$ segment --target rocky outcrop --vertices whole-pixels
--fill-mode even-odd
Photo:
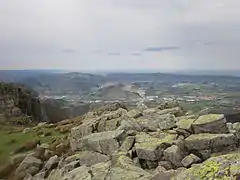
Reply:
[[[236,141],[236,137],[232,134],[215,134],[204,133],[200,134],[194,134],[190,136],[184,140],[184,144],[187,149],[191,151],[193,150],[197,150],[214,149],[221,150],[221,148],[228,146],[235,145]]]
[[[207,114],[209,115],[204,115],[199,117],[196,121],[194,121],[192,125],[194,133],[218,133],[216,134],[223,133],[227,133],[229,132],[226,124],[227,123],[225,118],[224,115],[212,114]]]
[[[41,106],[40,101],[36,92],[23,86],[23,85],[12,83],[5,83],[1,82],[0,85],[0,114],[3,114],[5,118],[5,123],[19,124],[21,125],[28,124],[32,121],[40,121],[42,117]]]
[[[196,119],[195,116],[179,116],[174,112],[179,112],[179,108],[169,104],[166,111],[162,106],[147,111],[146,109],[142,111],[135,109],[128,111],[120,104],[116,104],[107,108],[105,107],[99,111],[87,113],[82,120],[76,121],[65,121],[58,125],[64,126],[68,124],[77,124],[77,127],[72,127],[68,138],[71,147],[67,146],[68,151],[62,151],[56,155],[56,148],[51,149],[47,146],[44,146],[44,159],[41,155],[31,154],[30,158],[32,163],[28,160],[29,156],[25,156],[16,161],[21,164],[17,167],[16,173],[21,179],[34,180],[43,179],[48,180],[85,179],[94,180],[118,180],[127,179],[132,180],[175,179],[179,180],[192,179],[200,180],[205,179],[230,178],[235,179],[240,175],[239,168],[239,163],[240,159],[238,150],[239,146],[239,128],[238,124],[227,124],[222,115],[205,115],[201,116]],[[57,146],[63,145],[63,143],[58,144]],[[215,128],[220,128],[218,132]]]
[[[120,141],[123,139],[124,135],[124,131],[120,131],[116,130],[117,131],[110,131],[98,133],[91,134],[82,138],[78,141],[74,143],[72,141],[71,146],[72,150],[87,150],[94,151],[105,154],[111,154],[115,151],[120,147]]]

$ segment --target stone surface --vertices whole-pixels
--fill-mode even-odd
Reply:
[[[38,172],[39,172],[40,169],[42,165],[42,161],[41,160],[36,158],[32,156],[26,156],[24,160],[21,163],[16,170],[15,175],[16,173],[16,175],[19,179],[23,179],[27,174],[34,175]]]
[[[80,165],[92,166],[92,165],[103,162],[106,162],[110,160],[111,159],[107,156],[106,155],[95,152],[87,151],[83,151],[81,152],[80,152],[71,156],[67,157],[64,161],[65,164],[75,161],[78,161]]]
[[[235,136],[232,134],[215,134],[204,133],[200,134],[196,134],[192,135],[185,139],[184,143],[185,147],[189,150],[200,150],[211,149],[220,148],[224,146],[227,146],[235,144]]]
[[[173,169],[171,162],[167,161],[159,161],[158,165],[165,168],[167,170]]]
[[[202,162],[201,161],[201,159],[195,155],[193,154],[189,154],[191,155],[186,156],[181,162],[184,167],[189,167],[193,164]]]
[[[197,120],[193,122],[192,127],[195,134],[200,133],[214,133],[218,134],[223,133],[227,133],[229,132],[228,128],[226,124],[226,120],[224,116],[225,115],[215,114],[207,114],[209,115],[204,115],[200,116]]]
[[[110,155],[111,154],[118,149],[120,144],[119,143],[124,137],[124,131],[117,130],[115,131],[110,131],[98,133],[91,134],[82,138],[78,143],[76,147],[77,147],[77,150],[86,150],[95,151],[101,153]]]
[[[48,171],[53,169],[57,167],[59,162],[59,158],[56,154],[55,156],[51,157],[46,163],[43,169]]]
[[[163,138],[162,139],[154,137],[151,136],[145,133],[141,133],[136,135],[136,141],[135,146],[137,155],[139,159],[141,159],[153,161],[160,160],[160,159],[162,155],[162,151],[161,147],[163,146],[172,144],[175,137],[174,135],[167,135]]]
[[[106,180],[147,180],[151,178],[151,174],[136,166],[134,164],[131,159],[125,156],[120,156],[115,167],[111,168],[107,176],[106,175]]]
[[[102,162],[104,163],[99,163],[92,166],[91,169],[91,174],[93,175],[92,180],[105,180],[107,175],[108,175],[109,169],[110,171],[111,163],[109,162]]]
[[[179,107],[175,107],[173,108],[165,109],[157,112],[157,114],[161,115],[166,114],[171,114],[177,117],[184,115],[184,114],[183,110]]]
[[[211,150],[210,150],[206,149],[208,150],[203,150],[197,151],[200,156],[199,157],[203,160],[205,160],[211,157]]]
[[[201,164],[195,165],[191,168],[180,172],[172,179],[176,180],[181,180],[192,179],[196,180],[215,179],[223,179],[236,180],[239,178],[240,172],[240,153],[233,153],[225,155],[210,158]]]
[[[192,125],[195,119],[189,119],[185,118],[187,119],[182,119],[180,120],[176,123],[179,129],[181,129],[185,130],[189,132],[192,132]]]
[[[120,150],[125,151],[129,151],[133,146],[135,141],[135,137],[133,136],[130,136],[126,137],[126,138],[122,144],[120,148]]]
[[[163,153],[166,160],[170,161],[175,167],[180,167],[182,166],[181,162],[184,157],[184,153],[178,146],[174,145],[172,145],[172,146],[166,149],[166,151],[165,149]]]
[[[158,166],[154,171],[154,173],[165,172],[166,170],[164,167],[160,166]]]
[[[166,130],[176,127],[176,120],[175,116],[170,114],[165,114],[167,115],[162,115],[161,117],[162,119],[159,123],[159,128],[162,130]]]
[[[163,130],[172,129],[170,128],[176,127],[176,119],[174,115],[170,114],[165,114],[161,115],[154,113],[156,114],[152,114],[141,117],[137,119],[138,125],[139,123],[143,130],[146,131],[157,131],[159,129]]]
[[[132,130],[137,131],[142,131],[143,129],[143,128],[139,122],[132,118],[128,118],[130,119],[126,119],[122,120],[120,125],[117,130],[121,130],[128,131]]]
[[[138,109],[134,109],[130,111],[126,114],[131,118],[137,118],[142,116],[143,115],[141,111]]]
[[[47,179],[48,180],[91,180],[90,168],[85,166],[81,166],[81,167],[76,168],[69,172],[65,173],[62,169],[58,169],[54,171],[53,170]]]

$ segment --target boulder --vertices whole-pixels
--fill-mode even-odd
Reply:
[[[120,126],[121,122],[123,119],[123,117],[126,113],[124,109],[119,109],[116,111],[110,112],[106,114],[103,114],[101,117],[99,122],[97,126],[97,131],[100,132],[107,131],[111,131],[115,130]]]
[[[193,154],[189,154],[191,155],[186,156],[181,162],[184,167],[189,167],[193,164],[202,162],[201,161],[201,159],[195,155]]]
[[[182,119],[180,120],[176,123],[176,124],[179,129],[182,129],[192,133],[192,125],[195,120],[193,119]]]
[[[111,154],[119,148],[120,144],[119,142],[123,140],[125,135],[124,131],[121,131],[117,130],[115,131],[110,131],[98,133],[96,133],[86,136],[79,140],[78,144],[76,144],[76,150],[86,150],[95,151],[101,153],[110,155]]]
[[[98,122],[99,124],[100,118],[96,118],[85,122],[79,126],[72,128],[70,134],[70,146],[72,151],[76,151],[77,150],[77,146],[82,137],[89,135],[95,132],[93,131],[96,131],[97,127]]]
[[[171,129],[175,127],[176,127],[176,121],[175,116],[170,114],[168,114],[160,116],[161,120],[160,122],[159,120],[159,128],[162,130],[166,130]]]
[[[133,161],[129,158],[123,155],[124,156],[120,156],[115,167],[111,168],[108,174],[105,179],[108,180],[129,180],[147,180],[151,178],[151,174],[150,174],[142,169],[134,165]]]
[[[143,131],[143,128],[139,122],[133,118],[127,118],[129,119],[125,119],[121,121],[120,126],[116,129],[118,130],[131,131],[129,130],[139,131]]]
[[[47,180],[92,180],[91,175],[90,168],[83,165],[84,166],[77,167],[72,170],[68,171],[67,172],[64,168],[58,169],[53,170],[48,177]]]
[[[56,154],[55,156],[51,157],[46,163],[43,169],[43,170],[48,171],[49,171],[57,167],[59,162],[59,158]]]
[[[20,178],[18,179],[23,179],[27,174],[34,175],[38,172],[39,172],[40,169],[42,165],[43,164],[41,160],[36,158],[32,156],[26,156],[25,158],[17,168],[15,172],[16,177]]]
[[[159,115],[157,114],[150,114],[152,115],[147,115],[143,117],[138,118],[137,121],[140,126],[146,131],[157,131],[158,129],[165,130],[170,129],[174,127],[176,127],[176,119],[174,115],[170,114]]]
[[[163,167],[167,170],[173,169],[171,162],[167,161],[159,161],[158,164],[159,166]]]
[[[154,137],[153,137],[145,133],[141,133],[136,135],[136,141],[135,146],[137,155],[139,159],[141,159],[153,161],[160,160],[162,155],[163,148],[172,144],[175,139],[175,135],[168,134],[161,138],[162,139]]]
[[[201,164],[198,164],[193,166],[189,169],[184,170],[176,174],[176,176],[172,179],[177,180],[196,179],[196,180],[209,179],[235,179],[237,180],[240,176],[240,153],[230,153],[232,154],[228,154],[210,158]]]
[[[175,100],[171,100],[173,101],[164,102],[157,106],[156,108],[161,110],[175,108],[175,107],[179,107],[179,102]]]
[[[91,173],[93,177],[92,176],[92,180],[105,180],[107,175],[108,175],[109,169],[110,171],[111,163],[109,162],[104,162],[96,164],[91,167]]]
[[[164,168],[165,167],[159,166],[154,170],[155,175],[156,173],[165,172],[167,170]]]
[[[80,167],[80,164],[78,160],[74,160],[76,161],[73,161],[63,166],[62,169],[63,172],[66,173],[71,171],[76,168]],[[62,164],[60,165],[62,166]]]
[[[160,111],[157,111],[157,114],[161,115],[166,114],[171,114],[175,116],[176,117],[183,116],[184,114],[183,110],[179,107],[174,107],[176,108],[164,109]]]
[[[163,155],[164,153],[164,158],[168,161],[169,161],[176,167],[180,167],[182,166],[181,162],[184,157],[184,153],[178,146],[174,145],[172,145],[172,146],[168,148],[165,151],[164,149]]]
[[[225,118],[224,115],[218,114],[207,114],[209,115],[204,115],[200,116],[197,120],[193,122],[192,127],[195,134],[202,133],[214,133],[218,134],[225,133],[229,133],[229,131],[226,123],[227,123]]]
[[[202,160],[206,160],[211,157],[211,150],[205,149],[207,150],[201,150],[197,151],[198,155]]]
[[[199,150],[212,149],[216,149],[221,148],[225,146],[235,145],[235,136],[232,134],[215,134],[203,133],[201,134],[194,134],[190,136],[184,140],[184,145],[187,149],[191,151],[194,150]]]
[[[78,161],[81,166],[84,165],[89,166],[89,167],[95,164],[103,162],[106,162],[110,160],[111,159],[107,156],[106,155],[95,152],[89,151],[83,151],[81,152],[80,152],[71,156],[67,157],[64,161],[65,164],[75,161]]]
[[[138,109],[132,109],[134,110],[130,110],[127,114],[127,116],[129,116],[131,118],[137,118],[142,116],[143,115],[141,111]]]
[[[143,115],[145,116],[151,114],[155,114],[158,110],[154,108],[150,108],[143,110]]]
[[[135,137],[133,136],[129,136],[127,137],[126,137],[122,144],[120,148],[120,150],[125,151],[129,151],[133,146],[135,141]]]

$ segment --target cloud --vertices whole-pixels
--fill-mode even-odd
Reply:
[[[122,54],[118,53],[114,53],[116,52],[112,53],[108,53],[109,56],[120,56]]]
[[[140,56],[142,54],[140,53],[133,53],[130,55],[135,56]]]
[[[75,53],[77,51],[74,49],[63,49],[63,52],[66,53]]]
[[[155,52],[162,51],[175,50],[180,49],[180,47],[174,46],[169,46],[167,47],[150,47],[143,50],[145,51],[147,51],[152,52],[150,51]]]
[[[77,70],[101,70],[108,69],[112,70],[127,69],[189,69],[197,68],[204,69],[208,68],[219,69],[225,68],[232,69],[240,67],[239,53],[240,39],[239,35],[240,29],[240,13],[239,9],[240,5],[240,1],[234,0],[203,0],[199,1],[181,0],[106,0],[90,0],[86,1],[72,0],[43,0],[39,1],[27,0],[10,0],[8,1],[0,1],[0,49],[0,67],[3,69],[28,69],[32,68],[39,69],[55,68]]]

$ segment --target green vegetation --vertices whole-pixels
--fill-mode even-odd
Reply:
[[[28,133],[23,133],[23,128],[19,127],[0,126],[0,131],[0,164],[3,164],[8,158],[11,154],[13,152],[26,143],[29,142],[36,140],[40,140],[41,143],[48,143],[59,137],[64,136],[64,134],[61,134],[53,129],[54,128],[44,128],[34,129],[36,130],[30,129]]]

